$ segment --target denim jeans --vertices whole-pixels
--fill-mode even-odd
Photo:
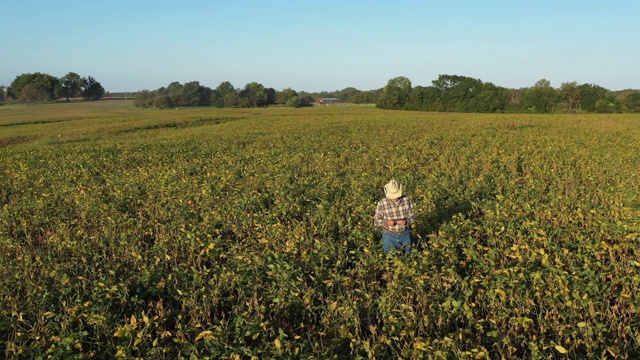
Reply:
[[[411,249],[411,238],[409,229],[405,231],[401,234],[396,234],[383,230],[382,235],[383,249],[386,256],[391,250],[402,251],[405,256],[410,255]]]

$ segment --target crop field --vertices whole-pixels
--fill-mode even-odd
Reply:
[[[581,115],[469,114],[386,111],[364,107],[229,109],[208,108],[141,110],[126,101],[0,107],[0,354],[1,358],[282,359],[512,359],[616,358],[636,360],[640,355],[640,115]],[[409,258],[383,255],[379,230],[372,225],[376,202],[383,196],[382,186],[392,178],[398,180],[414,202],[417,220],[413,230],[413,251]]]

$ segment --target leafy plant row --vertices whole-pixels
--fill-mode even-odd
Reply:
[[[560,358],[637,358],[639,340],[638,305],[640,211],[638,134],[633,117],[556,117],[402,113],[369,109],[276,109],[221,123],[204,121],[192,126],[162,126],[157,119],[134,119],[141,111],[121,112],[133,132],[120,131],[105,135],[79,134],[78,141],[13,144],[0,149],[3,159],[0,182],[0,351],[8,358]],[[410,258],[383,257],[378,230],[372,226],[372,214],[383,184],[391,177],[400,180],[415,203],[418,219],[414,232],[414,250]],[[199,110],[187,110],[181,116],[203,118]]]

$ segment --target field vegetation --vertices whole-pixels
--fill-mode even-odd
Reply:
[[[4,358],[129,358],[160,359],[190,358],[233,359],[292,358],[482,358],[638,358],[640,354],[640,274],[640,119],[637,114],[477,114],[406,112],[363,107],[144,109],[116,100],[29,106],[4,106],[0,111],[0,353]],[[393,177],[402,183],[417,210],[413,252],[409,258],[383,257],[380,237],[371,220],[384,183]]]

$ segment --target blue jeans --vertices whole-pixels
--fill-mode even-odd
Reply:
[[[382,235],[383,249],[386,256],[391,250],[402,251],[405,256],[410,255],[411,249],[411,238],[409,229],[405,231],[401,234],[396,234],[383,230]]]

